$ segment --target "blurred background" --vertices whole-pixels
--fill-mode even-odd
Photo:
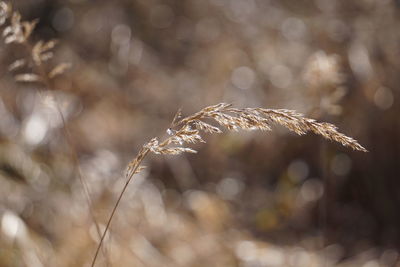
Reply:
[[[71,62],[73,67],[47,88],[35,83],[16,83],[7,68],[9,64],[23,56],[20,46],[0,44],[0,266],[90,266],[99,238],[94,221],[102,230],[125,181],[123,174],[126,166],[143,144],[155,136],[163,137],[179,107],[187,116],[205,106],[228,101],[239,107],[293,108],[311,118],[333,123],[368,149],[369,153],[354,152],[313,135],[299,137],[279,127],[269,133],[241,132],[206,137],[207,144],[195,147],[200,153],[175,157],[150,155],[144,164],[148,168],[135,177],[123,198],[95,266],[360,266],[367,267],[400,266],[400,184],[398,168],[400,155],[399,93],[400,77],[400,2],[393,0],[203,0],[125,0],[103,1],[77,0],[14,0],[12,4],[25,20],[41,19],[30,41],[60,39],[52,63]],[[65,117],[65,126],[59,114],[60,109]]]

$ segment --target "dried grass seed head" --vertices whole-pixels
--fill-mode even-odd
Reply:
[[[206,143],[201,136],[201,132],[212,133],[220,133],[223,131],[217,126],[212,125],[204,120],[214,120],[218,125],[234,131],[241,129],[246,130],[271,130],[272,124],[278,124],[300,135],[312,132],[325,138],[334,141],[358,151],[368,152],[364,147],[363,147],[354,139],[338,132],[337,127],[332,124],[323,122],[318,122],[313,119],[306,118],[301,114],[293,110],[279,109],[249,108],[233,108],[231,104],[222,103],[204,108],[200,111],[177,122],[175,117],[172,124],[179,129],[174,130],[170,128],[167,131],[169,135],[164,141],[159,142],[158,138],[154,138],[144,145],[138,156],[130,162],[129,166],[130,174],[135,173],[143,158],[148,152],[152,152],[156,154],[173,155],[178,155],[186,152],[191,153],[196,153],[194,149],[183,146],[187,144]]]

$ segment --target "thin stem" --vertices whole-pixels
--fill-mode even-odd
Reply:
[[[95,225],[96,231],[99,237],[100,235],[101,237],[101,230],[97,221],[96,220],[92,207],[94,206],[90,197],[90,194],[87,183],[86,183],[81,170],[77,154],[72,142],[71,136],[68,129],[66,125],[65,119],[59,106],[60,105],[56,105],[59,113],[62,120],[64,130],[64,134],[65,138],[69,144],[70,152],[76,166],[77,170],[78,178],[83,188],[84,193],[88,206],[90,216]],[[108,251],[104,250],[102,251],[107,259],[107,267],[108,265],[108,261],[107,252]]]
[[[127,180],[114,206],[94,256],[91,267],[94,267],[98,254],[115,213],[124,194],[133,176],[137,171],[141,163],[147,154],[151,151],[157,154],[164,154],[177,155],[186,152],[197,152],[189,148],[182,147],[183,143],[194,143],[203,141],[199,133],[199,129],[194,131],[187,127],[197,120],[208,118],[212,118],[220,125],[232,130],[240,129],[249,130],[259,129],[261,130],[270,129],[270,121],[283,126],[300,135],[310,131],[323,136],[327,139],[339,142],[343,145],[352,147],[354,150],[367,151],[357,141],[337,131],[333,125],[325,123],[319,123],[314,120],[305,118],[295,112],[288,110],[271,110],[258,108],[238,109],[229,108],[230,104],[221,103],[216,105],[207,107],[196,113],[172,124],[172,126],[182,126],[174,134],[160,143],[157,138],[154,138],[142,147],[135,159],[130,162],[126,174]],[[169,145],[178,143],[182,146],[168,148]],[[233,113],[233,115],[227,115],[227,111]],[[263,112],[264,116],[259,115]],[[217,126],[219,133],[221,131]]]
[[[110,215],[105,229],[101,237],[100,241],[98,245],[93,259],[90,267],[94,267],[96,262],[97,257],[106,235],[110,227],[113,218],[115,213],[126,190],[135,173],[143,160],[150,150],[146,147],[143,147],[141,151],[139,153],[136,159],[135,165],[132,169],[122,190],[114,206]]]
[[[79,162],[77,154],[73,144],[71,136],[67,127],[65,118],[59,105],[57,101],[55,100],[57,112],[59,113],[62,123],[64,131],[64,136],[66,140],[69,145],[70,153],[73,160],[77,167],[78,178],[82,186],[84,193],[88,206],[90,216],[94,223],[98,236],[101,236],[101,231],[98,223],[97,222],[92,209],[92,203],[89,190],[84,178],[81,170],[79,166]],[[53,88],[51,81],[42,65],[36,65],[36,63],[34,68],[36,68],[38,72],[42,82],[49,91]],[[26,50],[30,53],[33,49],[33,45],[27,39],[23,44]],[[103,253],[108,260],[107,253],[106,250],[102,250]],[[42,90],[38,89],[39,95],[42,94]],[[107,259],[107,267],[108,265],[108,261]]]

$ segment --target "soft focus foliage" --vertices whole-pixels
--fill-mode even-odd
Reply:
[[[124,171],[129,162],[150,138],[158,135],[162,141],[176,133],[170,122],[179,108],[186,114],[192,114],[214,103],[233,103],[237,108],[258,107],[296,110],[309,118],[333,123],[368,149],[369,153],[355,152],[312,135],[299,137],[280,127],[267,134],[243,132],[220,135],[203,134],[208,145],[190,145],[199,153],[174,156],[148,156],[144,162],[145,168],[135,176],[123,197],[95,266],[399,266],[400,231],[398,162],[400,149],[399,102],[400,41],[399,2],[394,0],[203,0],[131,0],[97,1],[13,0],[12,7],[4,3],[0,7],[0,266],[89,266],[111,210],[125,182]],[[219,132],[207,121],[197,121],[196,128],[206,131]]]

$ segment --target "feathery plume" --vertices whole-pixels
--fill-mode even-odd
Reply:
[[[330,123],[322,122],[307,118],[293,110],[281,109],[247,108],[233,108],[231,104],[223,103],[203,108],[202,110],[190,116],[178,120],[176,115],[171,126],[175,127],[167,130],[169,135],[165,140],[161,142],[156,138],[145,144],[137,157],[129,163],[128,170],[136,170],[127,172],[127,177],[134,174],[138,168],[145,155],[149,152],[156,154],[171,155],[178,155],[184,153],[197,153],[194,149],[184,146],[188,144],[205,143],[200,133],[222,133],[222,127],[232,131],[245,130],[253,130],[270,131],[274,124],[282,126],[299,135],[303,135],[309,132],[319,135],[329,140],[333,141],[357,151],[367,152],[368,151],[354,139],[338,131],[336,126]],[[207,120],[214,120],[217,125],[210,124]]]

